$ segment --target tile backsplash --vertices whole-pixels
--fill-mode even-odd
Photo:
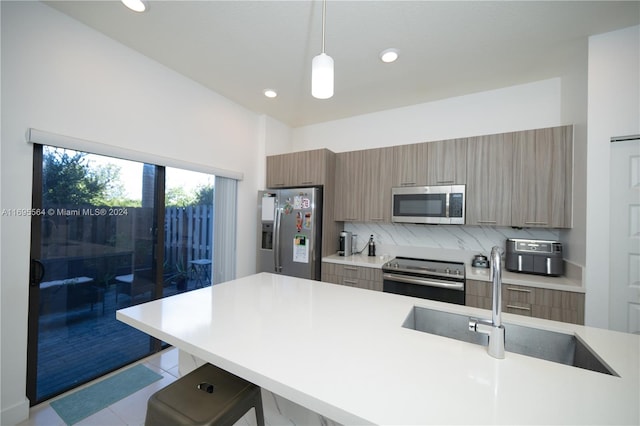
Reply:
[[[553,229],[515,229],[507,227],[494,227],[447,225],[427,225],[380,223],[364,223],[346,222],[343,229],[358,235],[358,251],[365,247],[370,235],[374,235],[377,255],[425,257],[445,260],[468,261],[475,254],[489,254],[493,246],[499,246],[504,249],[506,239],[511,238],[554,240],[559,240],[559,230]]]

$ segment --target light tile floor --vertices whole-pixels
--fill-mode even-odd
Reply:
[[[117,426],[122,425],[143,426],[146,413],[147,401],[151,395],[179,378],[179,363],[178,348],[169,348],[159,353],[137,362],[164,376],[163,378],[131,395],[92,415],[75,424],[74,426]],[[293,426],[340,426],[333,421],[263,389],[262,396],[265,421],[266,426],[278,426],[282,425]],[[31,417],[17,426],[65,426],[64,422],[50,405],[53,400],[65,397],[66,393],[29,409]],[[252,409],[233,426],[256,426],[255,410]],[[81,388],[80,387],[68,392],[70,393]],[[90,386],[93,382],[83,386]]]
[[[143,425],[145,417],[147,400],[152,394],[176,380],[179,376],[178,371],[178,349],[170,348],[137,362],[164,376],[163,378],[85,419],[76,424],[80,426],[105,426],[128,425]],[[50,405],[50,402],[67,395],[64,394],[31,408],[29,419],[19,424],[19,426],[65,426],[64,422]],[[89,383],[83,386],[88,386],[93,383]],[[73,389],[70,393],[78,389]]]

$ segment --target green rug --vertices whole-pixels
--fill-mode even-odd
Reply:
[[[86,388],[77,391],[49,404],[64,421],[68,425],[72,425],[147,386],[163,377],[144,366],[139,364],[110,377],[100,381]]]

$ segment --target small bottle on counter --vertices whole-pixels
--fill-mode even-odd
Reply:
[[[373,235],[371,235],[369,240],[368,249],[368,256],[373,256],[377,255],[375,253],[376,249],[375,244],[373,237]]]

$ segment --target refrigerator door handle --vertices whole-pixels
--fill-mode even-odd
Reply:
[[[274,244],[274,268],[276,273],[280,273],[282,270],[280,259],[280,231],[282,208],[276,208],[276,212],[274,223],[274,235],[275,239]]]

